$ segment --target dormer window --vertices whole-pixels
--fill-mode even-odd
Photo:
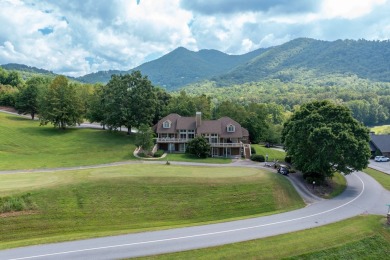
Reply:
[[[171,127],[171,121],[167,120],[163,122],[163,128],[167,128],[166,129]]]
[[[231,124],[227,126],[227,132],[231,132],[229,133],[235,132],[235,126]]]

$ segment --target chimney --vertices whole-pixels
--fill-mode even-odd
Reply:
[[[196,112],[196,128],[198,128],[201,124],[201,112]]]

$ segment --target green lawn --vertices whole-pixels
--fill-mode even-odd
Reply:
[[[134,158],[132,154],[135,148],[133,139],[133,136],[127,137],[125,133],[104,131],[91,129],[70,129],[64,130],[56,129],[51,126],[39,126],[39,122],[30,120],[23,117],[10,115],[0,112],[0,170],[63,167],[99,164],[132,159]]]
[[[363,171],[368,174],[372,177],[378,182],[386,189],[390,191],[390,176],[384,173],[374,169],[370,168],[367,168],[363,170]]]
[[[316,228],[272,237],[216,247],[143,258],[144,259],[251,259],[388,259],[390,252],[390,228],[384,224],[384,217],[378,216],[359,216],[354,218]]]
[[[255,148],[257,154],[265,156],[268,154],[268,161],[279,160],[277,161],[282,162],[285,160],[286,152],[271,148],[266,148],[265,146],[256,144],[252,144],[251,146]]]
[[[371,131],[375,132],[375,134],[390,134],[390,125],[383,125],[381,126],[377,126],[370,128],[370,132]]]
[[[187,162],[204,163],[223,164],[231,163],[232,161],[231,159],[227,158],[210,158],[212,157],[202,159],[191,155],[185,154],[167,154],[167,156],[160,160],[171,161],[183,161]]]
[[[119,234],[217,222],[278,213],[303,207],[304,203],[286,178],[259,169],[226,167],[197,167],[166,165],[131,164],[122,166],[59,172],[0,175],[0,196],[20,196],[28,192],[37,209],[11,217],[0,216],[0,249],[34,244]]]

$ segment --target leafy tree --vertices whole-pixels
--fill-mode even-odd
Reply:
[[[104,95],[104,90],[105,86],[98,84],[97,84],[94,89],[93,93],[88,97],[88,100],[86,104],[87,109],[86,110],[86,118],[92,123],[96,122],[100,122],[104,129],[105,127],[105,111],[104,100],[105,102]]]
[[[350,110],[342,105],[337,105],[329,101],[315,101],[301,106],[284,125],[282,136],[282,141],[284,142],[288,156],[291,156],[296,168],[304,173],[306,177],[317,180],[321,182],[328,177],[332,177],[335,172],[340,172],[348,174],[356,170],[360,170],[367,167],[370,154],[368,129],[355,119],[353,118]]]
[[[0,105],[5,106],[10,106],[14,107],[15,106],[16,98],[19,92],[18,88],[13,87],[9,85],[1,85],[0,83]]]
[[[11,71],[9,72],[5,70],[2,68],[0,68],[0,84],[5,85],[9,85],[15,87],[21,86],[23,83],[19,73],[15,71]]]
[[[224,116],[227,116],[233,119],[239,123],[242,124],[244,123],[247,117],[247,115],[245,107],[235,102],[227,101],[223,101],[216,109],[215,117],[216,119],[220,118]]]
[[[80,100],[78,96],[74,85],[68,83],[68,79],[64,76],[57,76],[49,86],[42,94],[39,99],[38,104],[39,102],[40,121],[41,125],[45,125],[50,122],[56,127],[64,129],[68,126],[73,126],[82,122],[83,114],[82,115],[83,109]]]
[[[18,111],[19,114],[29,114],[31,115],[31,119],[34,120],[35,114],[38,113],[38,101],[39,89],[43,87],[44,85],[48,83],[44,78],[40,77],[33,77],[26,81],[26,87],[23,88],[17,97],[15,105],[15,107]]]
[[[202,119],[211,119],[211,99],[203,94],[196,96],[191,95],[191,96],[187,95],[185,91],[181,91],[179,95],[172,97],[167,107],[167,113],[176,113],[182,116],[194,116],[196,112],[202,112]]]
[[[146,76],[143,76],[139,71],[135,71],[130,74],[122,75],[113,75],[106,87],[104,93],[104,107],[105,111],[104,116],[105,117],[104,121],[112,130],[120,127],[123,125],[128,128],[128,134],[130,134],[133,126],[138,127],[142,124],[152,125],[151,124],[154,117],[157,104],[156,94],[153,86]]]
[[[144,152],[149,153],[152,148],[154,145],[153,141],[154,133],[152,129],[148,125],[144,124],[141,124],[139,128],[136,137],[136,144],[137,146],[141,146]]]
[[[240,123],[249,131],[249,135],[252,143],[258,143],[261,141],[266,141],[266,137],[268,136],[269,126],[270,125],[269,121],[268,114],[266,114],[265,105],[252,103],[246,107],[246,113],[242,114],[246,117],[243,123]]]
[[[155,113],[152,124],[157,124],[159,120],[168,114],[167,111],[168,108],[167,108],[171,99],[171,95],[164,90],[164,89],[157,87],[155,89],[156,99],[157,97],[157,102],[156,106]]]
[[[210,146],[205,138],[199,136],[197,137],[196,137],[190,141],[189,141],[186,149],[186,153],[193,155],[199,158],[205,158],[209,155],[210,151]]]

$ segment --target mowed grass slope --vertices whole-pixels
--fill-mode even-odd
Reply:
[[[316,228],[281,235],[267,238],[209,248],[176,253],[142,258],[141,259],[203,259],[312,259],[314,260],[323,259],[388,259],[390,252],[390,228],[384,224],[386,220],[381,216],[359,216],[354,218]]]
[[[176,227],[230,220],[277,213],[303,207],[304,203],[286,178],[277,174],[251,168],[238,169],[231,167],[194,167],[137,164],[133,165],[73,171],[45,173],[0,175],[0,196],[19,196],[28,192],[36,206],[35,210],[10,217],[3,214],[0,218],[0,249],[33,244],[76,239]]]
[[[124,133],[116,132],[103,131],[91,129],[70,129],[64,130],[56,129],[52,126],[39,126],[39,122],[30,120],[26,118],[15,116],[0,112],[0,170],[23,169],[63,167],[99,164],[133,159],[133,152],[135,148],[133,144],[134,140],[134,136],[128,136]]]
[[[271,161],[277,160],[282,163],[285,159],[286,153],[283,151],[277,149],[271,148],[266,148],[264,145],[252,144],[252,148],[253,146],[256,151],[256,154],[266,156],[268,153],[268,161],[273,162]]]

